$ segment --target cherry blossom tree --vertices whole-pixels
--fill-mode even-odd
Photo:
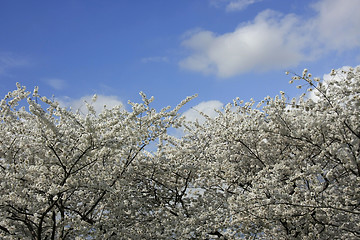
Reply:
[[[179,109],[193,97],[187,98],[171,111],[169,106],[157,112],[149,106],[153,99],[149,99],[141,92],[143,103],[131,103],[132,111],[126,111],[120,106],[97,114],[92,105],[88,103],[88,114],[84,116],[60,107],[58,103],[40,96],[36,88],[32,94],[18,84],[16,90],[7,94],[0,104],[0,183],[0,239],[7,239],[125,239],[158,239],[158,236],[165,235],[162,225],[167,221],[163,216],[165,211],[159,198],[171,202],[176,195],[168,193],[161,197],[152,186],[159,172],[165,174],[153,160],[147,157],[146,146],[167,134],[167,129],[178,126],[182,120],[178,113]],[[28,110],[20,105],[27,99]]]
[[[188,127],[188,134],[170,149],[167,157],[173,161],[184,162],[191,173],[191,187],[189,193],[191,213],[188,222],[192,222],[190,232],[200,238],[213,238],[217,237],[231,239],[243,238],[260,239],[360,239],[360,94],[360,69],[344,71],[332,71],[331,75],[333,79],[323,83],[317,78],[313,79],[306,69],[301,76],[295,75],[290,82],[300,82],[299,88],[305,88],[316,96],[316,100],[308,94],[289,100],[283,92],[274,98],[267,97],[258,104],[252,101],[245,103],[237,99],[231,104],[226,105],[217,118],[208,118],[204,124],[195,123]]]
[[[250,101],[245,103],[237,99],[226,105],[214,118],[204,115],[206,122],[187,122],[178,113],[181,107],[193,97],[187,98],[172,110],[168,107],[158,111],[150,107],[153,98],[149,99],[141,92],[143,103],[131,103],[132,111],[127,111],[120,106],[97,114],[90,102],[87,106],[88,112],[85,116],[63,108],[56,102],[40,96],[36,88],[32,94],[20,86],[0,101],[0,238],[5,239],[330,239],[360,239],[360,69],[331,71],[332,80],[324,81],[313,77],[306,69],[301,76],[294,75],[290,82],[299,82],[298,87],[309,91],[297,98],[288,99],[283,91],[275,98],[267,97],[261,102]],[[186,134],[180,138],[168,134],[169,128],[185,128]],[[155,151],[147,152],[148,148],[156,144]]]

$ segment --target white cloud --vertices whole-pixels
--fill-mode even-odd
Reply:
[[[191,50],[192,54],[188,57],[180,62],[180,66],[184,68],[205,73],[212,73],[223,78],[228,77],[254,69],[259,69],[263,70],[275,68],[282,68],[294,65],[304,57],[301,48],[304,40],[299,33],[291,33],[291,29],[299,24],[298,19],[293,15],[289,15],[283,16],[273,11],[267,10],[258,15],[252,24],[242,25],[233,32],[220,35],[216,35],[209,31],[200,31],[184,41],[183,45]]]
[[[48,85],[57,90],[62,90],[66,86],[66,82],[64,80],[55,78],[51,78],[49,79],[44,79],[44,83],[45,81]]]
[[[342,51],[345,50],[360,46],[360,5],[358,0],[322,0],[313,5],[314,8],[319,14],[312,20],[313,28],[318,34],[319,40],[329,48]]]
[[[199,113],[201,112],[208,116],[212,118],[216,117],[219,114],[215,111],[217,110],[221,110],[222,106],[223,108],[223,103],[217,100],[213,100],[209,101],[206,101],[202,102],[188,110],[183,114],[186,118],[187,121],[191,121],[193,122],[197,120],[201,123],[205,121],[205,118]]]
[[[86,95],[88,96],[84,96],[79,99],[72,99],[68,97],[64,97],[60,98],[59,102],[61,106],[66,107],[71,107],[72,110],[75,111],[79,110],[81,114],[87,114],[86,102],[93,106],[96,112],[101,113],[104,109],[104,105],[108,109],[110,109],[116,106],[124,106],[122,102],[115,96],[97,95],[97,100],[94,102],[92,101],[93,95]]]
[[[214,74],[221,78],[229,77],[253,70],[283,69],[297,65],[301,62],[315,60],[330,51],[334,50],[339,52],[356,48],[360,46],[360,5],[357,0],[322,0],[313,5],[316,13],[314,17],[306,19],[294,14],[282,14],[270,10],[266,10],[258,14],[253,21],[239,25],[234,31],[220,35],[204,30],[193,33],[182,42],[183,46],[190,50],[190,55],[178,63],[182,68],[207,74]]]

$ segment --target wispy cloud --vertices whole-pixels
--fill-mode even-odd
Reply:
[[[153,57],[145,57],[141,59],[141,62],[145,63],[156,62],[167,62],[169,61],[167,57],[163,56],[157,56]]]
[[[235,11],[240,11],[244,10],[249,6],[255,3],[263,1],[264,0],[210,0],[210,4],[213,6],[218,7],[225,7],[226,11],[230,12]]]
[[[62,97],[58,100],[61,106],[70,108],[74,111],[78,111],[83,114],[87,114],[87,110],[86,103],[92,105],[97,113],[101,113],[105,108],[108,109],[112,109],[113,107],[118,106],[124,107],[124,106],[121,100],[119,100],[117,96],[115,96],[97,95],[97,98],[95,102],[92,101],[93,95],[86,95],[88,96],[84,96],[79,99],[74,99],[67,97]]]
[[[7,71],[12,68],[18,67],[25,66],[29,64],[27,59],[24,58],[16,55],[12,53],[0,53],[0,74],[8,74]]]
[[[263,0],[237,0],[235,1],[231,1],[227,4],[226,9],[226,11],[240,11],[245,9],[249,6],[255,3],[262,1]]]
[[[66,82],[64,80],[56,78],[47,78],[49,79],[44,79],[43,81],[53,88],[57,90],[61,90],[65,88],[66,84]]]
[[[183,46],[190,50],[190,55],[178,63],[182,68],[207,74],[214,74],[221,78],[225,78],[253,70],[263,70],[282,69],[295,66],[302,62],[316,59],[329,52],[334,50],[339,52],[354,49],[360,47],[360,13],[360,6],[357,0],[342,1],[338,0],[322,0],[314,4],[315,16],[309,19],[305,19],[298,15],[290,14],[285,15],[271,10],[266,10],[258,14],[252,22],[241,25],[232,32],[220,35],[210,31],[204,30],[193,33],[182,42]]]

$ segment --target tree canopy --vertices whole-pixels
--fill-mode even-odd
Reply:
[[[143,103],[130,103],[132,108],[129,112],[120,106],[97,114],[89,102],[86,116],[62,107],[55,101],[40,96],[37,88],[31,93],[18,83],[16,90],[8,93],[0,103],[0,238],[5,239],[218,239],[360,239],[360,69],[350,69],[346,71],[331,71],[332,79],[327,81],[314,78],[305,69],[302,75],[294,75],[290,82],[296,81],[309,91],[297,98],[288,99],[283,91],[275,98],[269,97],[258,103],[252,100],[245,103],[238,98],[225,106],[215,118],[206,117],[205,123],[188,122],[179,113],[180,108],[194,97],[188,97],[173,109],[167,107],[159,111],[151,108],[152,99],[141,93]],[[185,135],[178,138],[167,133],[169,128],[185,128]],[[157,144],[154,152],[147,151],[149,144]]]

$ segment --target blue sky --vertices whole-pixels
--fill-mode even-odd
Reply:
[[[290,77],[283,73],[288,70],[302,74],[302,69],[307,68],[316,76],[322,76],[333,68],[358,65],[360,61],[360,1],[356,0],[161,0],[65,0],[59,1],[37,0],[0,0],[0,95],[4,96],[8,91],[15,89],[15,83],[19,82],[31,90],[35,86],[40,86],[40,94],[48,96],[53,95],[65,105],[79,107],[81,101],[96,93],[100,96],[99,104],[113,105],[122,102],[126,104],[127,100],[140,101],[139,90],[155,98],[154,107],[159,108],[169,105],[174,106],[187,96],[198,93],[199,97],[191,102],[187,108],[200,104],[201,109],[217,107],[235,98],[260,100],[267,95],[274,96],[282,90],[292,97],[300,93],[288,82]]]

